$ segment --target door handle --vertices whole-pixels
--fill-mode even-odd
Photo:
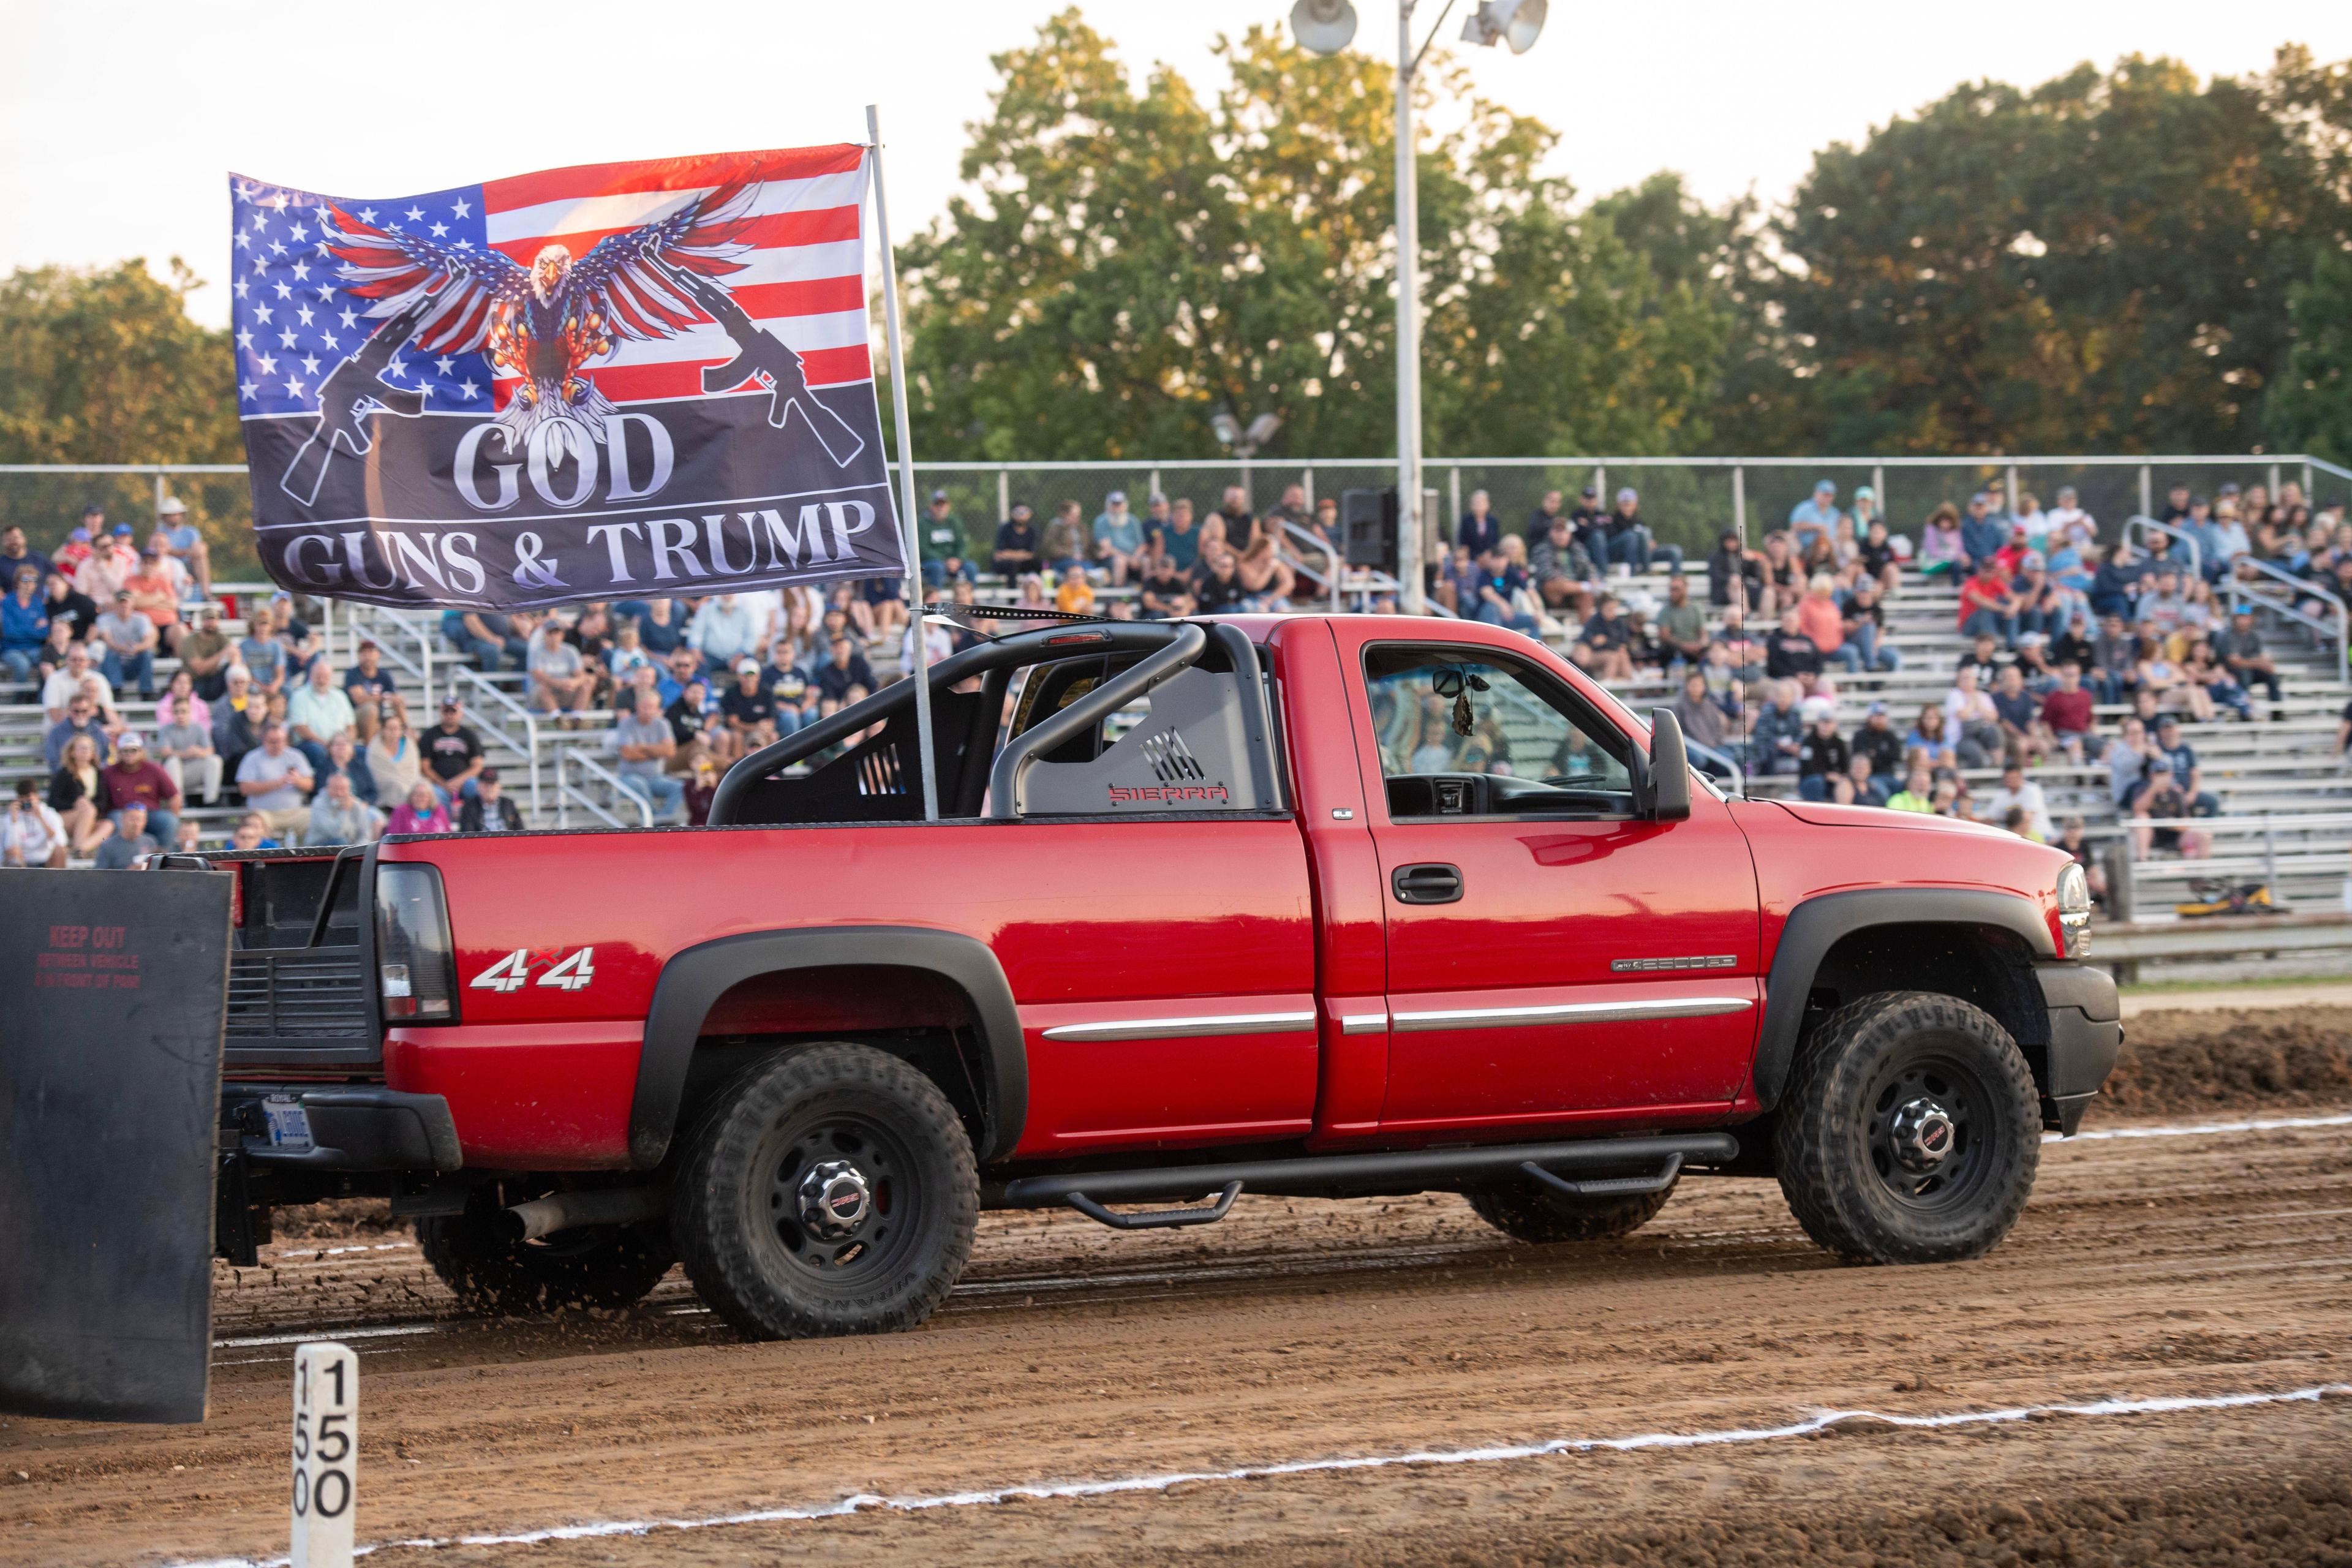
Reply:
[[[1458,866],[1444,863],[1420,863],[1400,867],[1392,873],[1391,883],[1397,901],[1411,904],[1439,904],[1460,901],[1464,891],[1464,880]]]

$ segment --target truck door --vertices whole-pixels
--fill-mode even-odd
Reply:
[[[1747,843],[1721,800],[1695,786],[1691,817],[1676,823],[1638,819],[1632,784],[1638,742],[1538,649],[1466,638],[1461,647],[1381,640],[1374,627],[1360,627],[1341,650],[1368,743],[1360,749],[1385,905],[1390,1063],[1381,1122],[1383,1131],[1608,1118],[1624,1112],[1705,1117],[1734,1098],[1751,1058],[1759,1003],[1758,895]]]

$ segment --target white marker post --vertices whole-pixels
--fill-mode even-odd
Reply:
[[[331,1341],[299,1345],[294,1362],[290,1560],[292,1568],[351,1568],[353,1559],[357,1459],[356,1356],[347,1346]]]

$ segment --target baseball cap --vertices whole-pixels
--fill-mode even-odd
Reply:
[[[1888,705],[1883,700],[1874,700],[1870,705],[1868,710],[1869,716],[1884,716],[1889,712]]]
[[[133,532],[132,528],[127,523],[117,523],[111,531],[116,537],[130,537]]]
[[[2181,721],[2177,712],[2167,711],[2159,715],[2157,725],[2160,729],[2167,727],[2178,727]]]
[[[1812,490],[1816,494],[1827,493],[1834,495],[1838,487],[1832,479],[1825,477],[1817,479]]]
[[[944,489],[935,489],[931,494],[930,499],[933,502],[944,501],[950,499],[948,493]]]
[[[1598,499],[1599,490],[1596,485],[1587,484],[1580,491],[1580,497],[1586,499]]]
[[[753,658],[745,658],[739,660],[733,668],[736,674],[751,673],[756,675],[761,668]]]
[[[1857,487],[1853,493],[1853,498],[1857,500],[1873,500],[1876,499],[1874,489],[1867,485]]]
[[[143,750],[143,739],[140,733],[134,731],[127,731],[117,739],[116,747],[118,752]]]
[[[454,696],[445,697],[440,705],[440,710],[444,712],[458,711],[462,709],[459,700]]]
[[[1107,497],[1107,504],[1114,504],[1124,505],[1127,500],[1125,492],[1121,490],[1111,490]]]
[[[89,542],[91,537],[90,531],[85,527],[77,527],[69,531],[68,539],[70,542],[86,543]]]
[[[166,496],[158,508],[159,518],[186,513],[187,508],[177,497]]]
[[[499,771],[494,767],[485,766],[478,776],[478,783],[482,784],[494,784],[499,782]]]
[[[1632,487],[1623,487],[1617,491],[1615,500],[1621,504],[1629,501],[1635,501],[1639,500],[1637,490]]]
[[[100,504],[93,502],[85,506],[81,515],[86,518],[103,515],[104,508]]]
[[[1016,519],[1032,515],[1033,510],[1027,502],[1014,502],[1011,510],[1012,515]]]
[[[1824,697],[1811,697],[1804,700],[1800,708],[1801,716],[1808,723],[1825,719],[1834,719],[1834,702]]]

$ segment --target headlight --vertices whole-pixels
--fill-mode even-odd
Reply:
[[[2055,889],[2063,957],[2079,960],[2087,955],[2092,903],[2087,877],[2080,863],[2069,862],[2058,873]]]

